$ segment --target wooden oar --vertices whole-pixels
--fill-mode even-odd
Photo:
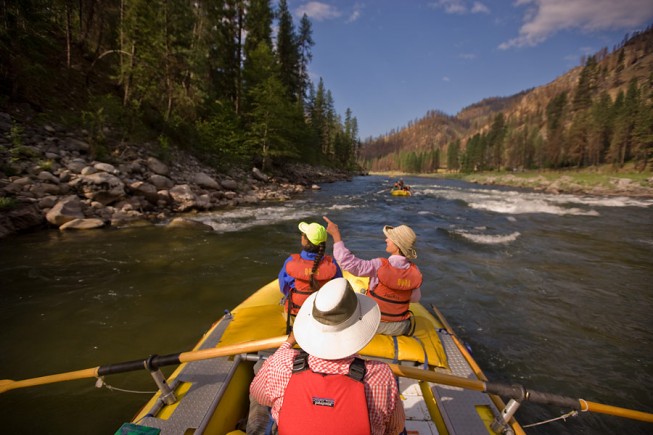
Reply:
[[[105,365],[74,371],[17,381],[11,380],[0,380],[0,393],[15,389],[86,378],[95,378],[106,375],[135,371],[147,368],[155,370],[160,367],[209,359],[219,357],[228,356],[268,349],[277,348],[286,340],[288,336],[280,336],[261,340],[216,348],[211,348],[159,356],[155,355],[143,360],[137,360]]]
[[[275,348],[279,347],[286,340],[288,336],[280,336],[271,338],[217,348],[211,348],[161,356],[152,356],[143,360],[137,360],[106,365],[69,372],[16,381],[10,380],[0,380],[0,393],[15,389],[86,378],[94,378],[106,375],[129,372],[147,368],[155,370],[160,367],[178,364]],[[513,386],[471,379],[395,364],[389,364],[393,372],[399,376],[493,394],[518,400],[527,400],[539,403],[548,404],[579,410],[613,415],[653,423],[653,414],[556,395],[527,390],[520,386]]]
[[[614,406],[591,402],[581,399],[576,399],[553,394],[527,390],[523,386],[499,384],[434,372],[412,367],[393,364],[389,364],[394,374],[414,379],[463,388],[515,399],[569,408],[576,410],[607,414],[622,417],[653,423],[653,414]]]

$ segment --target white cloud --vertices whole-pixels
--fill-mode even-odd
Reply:
[[[467,0],[437,0],[429,3],[430,8],[443,9],[446,13],[451,14],[483,13],[488,13],[490,12],[489,8],[479,1],[474,1],[472,5],[468,6],[470,2]]]
[[[352,12],[349,16],[347,20],[347,23],[351,23],[356,21],[360,18],[364,5],[360,3],[355,3]]]
[[[444,76],[443,78],[442,76],[442,80],[445,82],[450,82],[450,78],[448,76]]]
[[[648,0],[517,0],[514,6],[527,6],[528,8],[525,12],[524,22],[517,37],[500,44],[499,49],[508,49],[513,47],[534,46],[540,44],[558,31],[569,29],[578,29],[588,32],[604,30],[629,29],[643,25],[653,17],[653,1]]]
[[[325,3],[314,1],[312,1],[300,6],[295,10],[295,15],[302,17],[305,13],[308,17],[317,21],[322,21],[337,18],[341,16],[342,14],[337,8],[331,5]]]
[[[475,2],[472,6],[471,11],[473,13],[490,13],[490,11],[488,7],[483,4],[479,2]]]

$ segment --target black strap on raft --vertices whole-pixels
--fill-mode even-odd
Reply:
[[[291,334],[289,333],[293,330],[290,324],[291,311],[291,307],[292,303],[292,294],[294,289],[291,287],[287,296],[287,306],[286,331],[286,335]]]
[[[349,368],[349,373],[346,375],[359,382],[362,382],[365,376],[366,372],[365,361],[359,358],[355,357],[352,363]],[[307,369],[310,369],[308,363],[308,355],[305,351],[301,350],[299,354],[296,355],[293,361],[293,374],[298,373]]]

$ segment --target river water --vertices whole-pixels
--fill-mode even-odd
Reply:
[[[203,232],[155,227],[85,232],[50,231],[10,237],[0,241],[0,379],[22,379],[191,349],[212,323],[262,285],[274,279],[286,256],[299,249],[298,222],[327,216],[339,225],[347,246],[362,259],[386,255],[382,225],[409,224],[418,235],[416,262],[424,273],[423,304],[436,304],[469,347],[491,381],[523,384],[529,388],[653,413],[653,309],[653,200],[545,194],[511,188],[483,187],[459,181],[405,177],[416,193],[413,197],[393,197],[388,194],[393,180],[378,175],[325,185],[287,202],[191,216],[211,226],[214,231]],[[150,395],[99,388],[89,379],[14,390],[0,395],[0,433],[43,434],[112,433],[138,411]],[[641,434],[653,432],[653,425],[606,415],[584,413],[574,418],[528,429],[531,434]],[[153,384],[148,375],[141,372],[107,377],[106,382],[114,388],[152,392]],[[559,416],[566,410],[525,403],[515,415],[523,425]]]

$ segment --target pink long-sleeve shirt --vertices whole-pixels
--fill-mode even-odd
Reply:
[[[370,260],[364,260],[357,257],[346,247],[343,241],[334,243],[333,250],[334,257],[341,269],[349,272],[354,275],[364,277],[370,277],[370,281],[369,290],[373,290],[377,286],[378,282],[377,272],[382,265],[381,259],[377,258]],[[389,263],[394,267],[402,269],[408,269],[411,264],[409,260],[400,255],[391,255],[388,259]],[[421,289],[417,288],[412,291],[410,301],[417,302],[421,299]]]

